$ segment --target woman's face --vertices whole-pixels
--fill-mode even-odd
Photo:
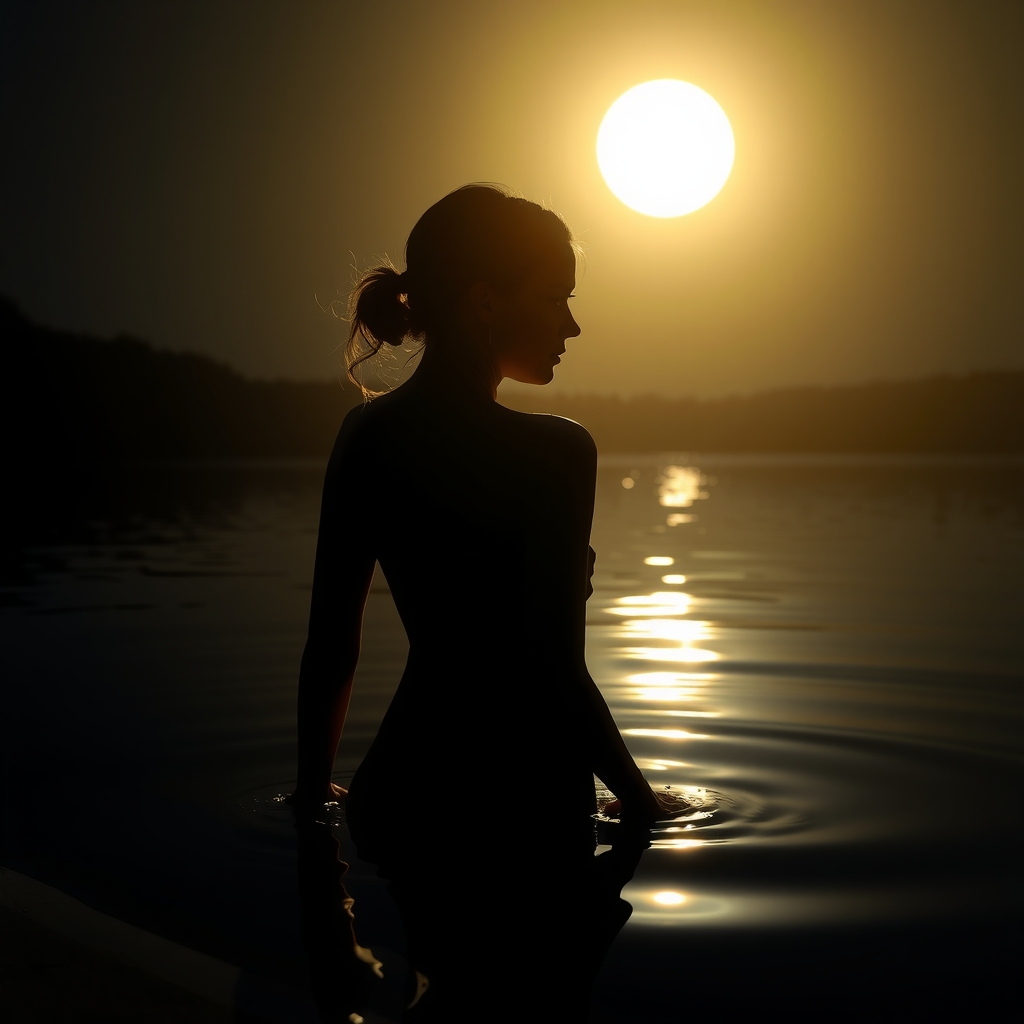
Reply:
[[[523,383],[546,384],[553,379],[554,370],[566,348],[565,340],[579,336],[580,328],[569,309],[568,302],[575,286],[575,254],[567,244],[563,249],[555,250],[538,263],[534,271],[506,295],[500,305],[491,327],[491,342],[500,375]]]

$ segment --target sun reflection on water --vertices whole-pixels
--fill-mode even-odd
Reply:
[[[671,513],[666,518],[666,524],[671,527],[687,524],[696,520],[697,516],[693,514],[677,513]]]
[[[625,621],[615,635],[626,640],[659,642],[662,646],[631,646],[621,648],[622,653],[629,657],[653,662],[703,663],[718,660],[718,653],[694,645],[708,637],[710,624],[706,621],[656,617],[648,618],[635,618]],[[649,608],[645,612],[664,615],[664,608]]]
[[[701,692],[707,683],[718,680],[719,676],[715,673],[667,672],[641,672],[624,677],[626,682],[647,686],[687,686],[690,692],[695,695]]]
[[[718,659],[717,653],[693,645],[709,636],[711,623],[705,621],[679,618],[688,612],[692,599],[689,594],[673,591],[663,591],[645,595],[628,595],[616,599],[615,604],[605,609],[607,613],[627,619],[614,635],[623,639],[661,641],[670,647],[632,647],[622,649],[630,656],[655,661],[690,662],[704,662]]]
[[[701,649],[683,646],[677,649],[663,648],[650,648],[642,647],[625,649],[626,655],[646,660],[656,660],[686,663],[698,663],[714,661],[718,659],[718,655],[713,652]]]
[[[705,499],[709,495],[701,488],[707,481],[699,469],[693,466],[670,465],[663,469],[658,479],[659,504],[664,507],[673,508],[689,508],[696,500]]]
[[[710,737],[706,734],[700,734],[678,729],[627,729],[622,731],[627,735],[642,737],[648,737],[677,740],[678,739],[709,739]]]
[[[698,781],[704,741],[716,739],[716,735],[686,728],[695,719],[719,721],[725,714],[714,699],[723,676],[707,669],[723,656],[709,648],[720,628],[710,620],[692,617],[696,599],[681,588],[696,576],[682,573],[681,552],[660,545],[652,553],[638,552],[645,566],[665,573],[659,577],[663,588],[644,593],[621,593],[605,602],[601,610],[608,617],[600,632],[617,664],[615,694],[625,721],[622,732],[631,745],[637,740],[648,756],[636,758],[641,770],[654,774],[674,796],[681,796],[688,809],[652,833],[651,846],[672,858],[725,841],[722,830],[737,813],[730,798],[691,784]],[[636,905],[637,917],[659,924],[721,915],[725,905],[702,894],[684,892],[672,887],[669,875],[659,888],[644,889]],[[671,511],[666,524],[678,525],[696,518],[683,510],[708,496],[700,487],[708,482],[696,467],[667,466],[658,478],[658,504]],[[622,672],[623,660],[642,661],[650,671]],[[606,807],[605,794],[599,785],[598,807]],[[684,744],[693,761],[678,759]],[[710,838],[700,838],[703,829],[716,827]],[[676,758],[652,756],[660,749]],[[653,533],[664,532],[665,527],[652,527]]]
[[[629,696],[636,700],[675,703],[694,701],[700,697],[699,688],[685,684],[690,681],[684,673],[641,673],[627,677],[627,682],[637,684],[636,689],[629,691]],[[686,711],[686,715],[717,715],[715,712]]]
[[[675,702],[693,700],[693,696],[680,689],[675,689],[666,687],[658,689],[638,689],[632,693],[633,698],[638,700],[668,702]]]
[[[608,613],[624,616],[642,617],[649,616],[681,615],[687,613],[692,599],[689,594],[673,591],[642,595],[629,595],[617,598],[614,606],[605,609]]]
[[[692,767],[691,763],[665,759],[640,759],[638,762],[639,767],[644,770],[666,771],[675,768],[683,768]]]

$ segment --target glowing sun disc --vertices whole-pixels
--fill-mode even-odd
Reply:
[[[603,177],[613,194],[630,208],[652,217],[667,218],[685,215],[707,204],[721,190],[732,169],[736,147],[731,125],[724,111],[708,93],[692,84],[671,78],[642,83],[624,93],[609,107],[597,135],[597,161]]]

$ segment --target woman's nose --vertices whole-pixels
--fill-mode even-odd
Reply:
[[[568,323],[569,329],[565,337],[578,337],[581,333],[581,329],[570,311],[568,315]]]

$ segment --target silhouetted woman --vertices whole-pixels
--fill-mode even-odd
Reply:
[[[581,334],[568,305],[575,283],[576,250],[570,232],[557,214],[491,186],[469,185],[451,193],[426,211],[409,235],[404,273],[384,266],[366,273],[353,293],[348,361],[351,369],[384,346],[422,339],[421,362],[409,381],[353,410],[344,421],[326,475],[308,636],[299,679],[299,777],[294,802],[301,808],[345,798],[347,819],[360,858],[377,864],[404,918],[412,964],[430,983],[409,1019],[458,1021],[585,1020],[589,987],[606,945],[629,912],[598,876],[593,821],[596,773],[621,800],[623,819],[641,831],[665,814],[631,757],[584,662],[585,609],[593,563],[589,546],[596,472],[596,447],[584,427],[563,418],[510,411],[495,401],[501,379],[548,384],[569,340]],[[408,635],[409,655],[402,681],[347,795],[330,781],[359,651],[361,615],[376,561],[381,565]]]

